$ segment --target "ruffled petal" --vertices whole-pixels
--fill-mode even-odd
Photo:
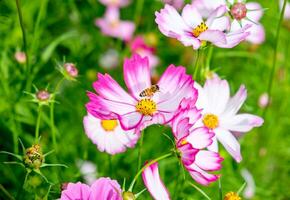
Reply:
[[[193,147],[194,148],[198,149],[202,149],[205,148],[211,144],[212,144],[212,137],[214,137],[214,133],[210,132],[209,129],[208,129],[204,127],[199,127],[201,128],[198,128],[191,130],[189,135],[186,137],[186,141],[190,143]]]
[[[198,152],[196,156],[195,164],[200,168],[207,171],[215,171],[220,170],[222,166],[221,163],[223,160],[218,153],[205,150],[202,150]]]
[[[158,163],[156,162],[145,168],[145,169],[142,173],[143,182],[153,198],[156,200],[169,200],[170,198],[169,192],[168,191],[164,185],[164,184],[160,178],[159,173],[158,167]]]
[[[139,99],[140,98],[140,94],[143,90],[151,87],[150,70],[149,66],[148,59],[147,57],[143,58],[137,54],[135,54],[129,59],[125,59],[124,66],[124,79],[127,86],[132,95],[137,99]]]
[[[82,199],[85,200],[89,200],[90,192],[90,187],[87,185],[79,182],[77,183],[69,183],[66,189],[62,191],[60,200]]]
[[[239,162],[243,159],[242,158],[240,150],[240,145],[236,138],[230,132],[226,130],[221,128],[218,128],[214,130],[214,131],[219,142],[221,142],[224,147],[233,158],[238,162]]]
[[[212,139],[213,143],[212,141],[212,144],[207,147],[207,149],[214,152],[218,152],[218,142],[216,137],[215,135]]]
[[[186,168],[190,171],[189,172],[192,178],[197,182],[202,185],[208,185],[212,182],[216,181],[218,178],[218,176],[214,174],[211,174],[205,171],[200,168],[195,164],[194,163]]]
[[[140,126],[141,122],[143,118],[143,115],[138,112],[134,111],[135,112],[131,112],[123,115],[118,116],[119,118],[119,119],[121,126],[124,130],[128,130],[136,128],[139,126]]]
[[[91,187],[91,194],[89,198],[89,200],[103,199],[118,200],[122,200],[122,191],[118,182],[109,178],[99,178],[99,179],[95,181]]]
[[[183,163],[185,166],[190,165],[194,162],[195,158],[195,156],[198,152],[199,151],[198,149],[194,149],[191,144],[187,143],[183,145],[179,145],[178,148],[178,149],[181,153],[181,159]],[[181,141],[177,142],[180,143],[181,143]]]

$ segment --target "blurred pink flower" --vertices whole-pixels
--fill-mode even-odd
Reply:
[[[116,68],[119,62],[119,52],[117,50],[113,49],[110,49],[108,50],[101,55],[99,61],[100,66],[105,69],[111,69]]]
[[[228,1],[229,5],[225,0],[194,0],[193,5],[197,7],[203,17],[208,17],[211,12],[218,7],[222,5],[228,5],[228,10],[230,14],[233,18],[231,25],[231,33],[239,30],[242,28],[247,27],[250,34],[246,37],[246,41],[248,41],[254,44],[260,44],[264,42],[265,38],[265,31],[263,26],[259,22],[259,21],[263,14],[263,9],[260,4],[255,2],[243,3],[243,1],[239,0],[236,2],[232,0]]]
[[[169,200],[170,198],[169,192],[168,191],[164,185],[164,184],[160,178],[159,173],[158,167],[158,163],[156,162],[147,167],[145,169],[142,173],[143,182],[153,198],[156,200]]]
[[[17,51],[14,56],[17,62],[21,64],[25,63],[26,61],[26,54],[24,52],[18,51]]]
[[[244,179],[246,183],[247,184],[245,189],[244,190],[243,194],[244,198],[248,199],[252,199],[254,197],[256,188],[255,182],[253,177],[251,173],[246,169],[242,169],[241,172],[241,174]]]
[[[175,38],[182,42],[186,46],[193,46],[194,49],[198,49],[207,41],[213,43],[214,45],[227,43],[225,34],[223,31],[227,30],[229,26],[229,18],[222,15],[226,12],[226,7],[222,6],[216,9],[210,16],[206,21],[204,21],[198,10],[192,5],[187,5],[183,8],[182,12],[182,16],[177,12],[175,8],[167,4],[160,12],[155,12],[156,18],[155,20],[158,25],[160,31],[165,35],[169,37]]]
[[[269,97],[268,93],[264,93],[260,95],[259,99],[258,104],[260,108],[264,108],[268,106],[269,102]]]
[[[176,8],[177,9],[181,9],[182,8],[184,4],[184,0],[161,0],[166,4],[168,4]]]
[[[181,109],[179,113],[172,122],[172,129],[176,143],[177,149],[179,150],[182,162],[194,180],[203,185],[207,185],[214,181],[218,180],[218,175],[212,174],[208,171],[216,171],[220,169],[223,158],[220,157],[218,153],[206,150],[203,150],[207,147],[213,143],[212,139],[215,135],[209,129],[201,124],[200,126],[196,124],[201,117],[201,110],[198,110],[196,107],[188,106],[184,109]]]
[[[284,19],[289,20],[290,18],[290,3],[288,2],[287,1],[284,15]],[[284,0],[280,0],[279,3],[280,10],[282,10],[283,6],[283,4]]]
[[[127,148],[133,148],[141,135],[133,130],[124,131],[121,127],[119,122],[117,119],[103,120],[97,118],[90,114],[86,115],[83,121],[86,134],[98,148],[101,152],[105,152],[113,155],[119,153],[125,152]]]
[[[108,7],[123,7],[127,6],[130,2],[130,0],[99,0],[102,4]]]
[[[159,59],[156,55],[155,57],[155,48],[153,47],[148,46],[145,42],[143,37],[142,36],[138,36],[133,39],[134,40],[130,43],[130,47],[133,54],[136,53],[143,57],[148,57],[149,61],[149,63],[150,69],[154,69],[158,64],[159,63]]]
[[[95,24],[100,28],[103,34],[109,36],[121,39],[127,41],[131,39],[133,35],[135,29],[135,25],[133,22],[129,21],[124,21],[120,20],[119,15],[119,9],[115,7],[108,7],[105,14],[104,18],[100,18],[96,20]]]
[[[108,74],[103,75],[99,73],[98,76],[98,80],[92,85],[97,93],[88,92],[88,96],[91,101],[86,105],[87,111],[96,117],[103,119],[118,119],[122,128],[128,130],[140,127],[147,123],[156,123],[158,117],[158,123],[165,124],[172,120],[179,105],[183,98],[197,98],[197,92],[193,86],[193,81],[191,75],[186,75],[184,67],[171,65],[165,71],[155,87],[156,91],[150,96],[152,86],[151,84],[149,63],[147,57],[143,58],[136,54],[135,54],[129,59],[125,59],[124,66],[124,77],[125,83],[130,92],[128,93]],[[149,94],[145,90],[150,92]]]
[[[61,200],[81,199],[82,200],[94,200],[99,199],[122,200],[122,191],[118,182],[109,178],[99,178],[90,186],[87,185],[79,182],[77,183],[69,183],[66,188],[66,189],[62,191],[61,196]]]
[[[237,114],[237,113],[246,99],[247,95],[247,92],[244,85],[242,85],[234,97],[230,97],[230,89],[227,80],[222,80],[218,77],[214,77],[216,78],[206,80],[206,82],[202,88],[198,83],[195,83],[195,86],[198,90],[198,99],[196,103],[197,108],[202,109],[202,117],[197,124],[203,124],[216,134],[213,140],[213,144],[209,146],[209,149],[215,152],[218,152],[217,140],[221,142],[224,147],[237,162],[241,162],[242,158],[240,151],[240,145],[237,140],[233,134],[234,132],[243,133],[250,131],[254,127],[260,127],[263,123],[263,119],[255,115],[249,114]]]

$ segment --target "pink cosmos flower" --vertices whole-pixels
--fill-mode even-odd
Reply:
[[[230,22],[229,18],[223,15],[227,12],[226,6],[221,6],[215,9],[208,17],[206,21],[204,21],[202,15],[196,7],[192,5],[187,5],[183,8],[181,16],[173,7],[169,5],[165,5],[165,8],[160,11],[155,13],[156,17],[155,21],[158,25],[160,31],[165,35],[169,37],[176,38],[186,46],[193,46],[194,49],[198,49],[206,44],[206,42],[210,42],[219,47],[226,48],[231,48],[236,45],[242,41],[246,38],[248,34],[245,29],[241,29],[238,31],[227,32],[230,26]]]
[[[116,200],[122,200],[122,191],[118,182],[109,178],[100,178],[94,182],[91,186],[78,182],[79,183],[69,183],[66,188],[66,189],[62,191],[61,196],[61,200],[70,200],[74,199],[74,200],[78,199],[83,200],[91,200],[102,199],[107,200],[105,199]]]
[[[156,55],[155,57],[155,48],[153,47],[148,46],[145,42],[143,37],[142,36],[138,36],[130,43],[130,47],[133,54],[136,53],[143,57],[148,57],[149,61],[149,63],[150,69],[154,69],[158,64],[159,63],[159,59]]]
[[[181,109],[179,113],[172,122],[172,128],[176,142],[176,146],[179,152],[180,152],[181,160],[185,167],[187,169],[194,180],[203,185],[207,185],[214,181],[218,180],[218,175],[212,174],[208,171],[215,171],[220,169],[222,160],[218,153],[206,150],[204,149],[212,144],[212,139],[215,135],[209,129],[203,126],[194,126],[201,117],[201,111],[194,107],[195,102],[188,102],[192,104],[188,104],[184,109]]]
[[[130,0],[99,0],[102,4],[108,7],[123,7],[127,6],[130,2]]]
[[[259,22],[259,21],[263,14],[263,10],[260,4],[255,2],[243,3],[243,1],[239,0],[237,2],[232,0],[226,1],[224,0],[194,0],[193,5],[197,7],[203,17],[209,16],[209,13],[216,9],[218,7],[222,5],[227,5],[227,1],[228,2],[229,7],[227,8],[230,14],[233,18],[231,25],[231,32],[234,32],[251,25],[251,26],[247,28],[250,34],[246,38],[246,40],[254,44],[261,44],[265,39],[265,31],[263,26]]]
[[[140,134],[135,132],[134,130],[130,130],[126,131],[122,129],[118,120],[117,119],[103,120],[97,118],[90,114],[86,115],[83,121],[86,134],[98,148],[101,152],[105,152],[113,155],[119,153],[125,152],[127,148],[133,148],[139,138]]]
[[[195,86],[198,90],[198,99],[195,105],[202,110],[202,117],[197,124],[202,124],[208,128],[215,133],[215,137],[213,139],[213,144],[208,148],[213,151],[218,152],[218,148],[217,141],[220,141],[225,148],[236,161],[239,162],[243,159],[240,152],[240,146],[236,138],[232,133],[245,133],[249,131],[254,127],[260,127],[263,123],[263,119],[257,116],[250,114],[237,114],[237,113],[246,99],[247,95],[247,92],[244,85],[242,85],[236,94],[232,97],[230,97],[230,89],[227,80],[222,80],[218,77],[211,79],[207,79],[205,84],[202,88],[198,83],[195,83]]]
[[[184,4],[184,0],[161,0],[166,4],[168,4],[176,8],[177,9],[181,9],[182,8]]]
[[[109,36],[121,39],[127,41],[131,39],[135,29],[135,25],[133,22],[127,21],[121,21],[119,17],[119,9],[115,7],[108,7],[105,14],[104,18],[100,18],[95,21],[96,26],[98,26],[101,30],[103,34]]]
[[[163,74],[157,84],[153,86],[151,84],[149,63],[147,57],[143,58],[136,54],[135,54],[129,59],[125,59],[124,66],[124,77],[125,83],[130,92],[128,93],[108,74],[103,75],[98,73],[98,80],[92,85],[97,93],[88,92],[88,94],[90,101],[86,106],[89,113],[96,117],[103,119],[118,119],[122,128],[128,130],[140,127],[144,124],[160,123],[165,124],[172,120],[179,105],[183,98],[197,98],[197,91],[194,87],[192,77],[185,73],[185,68],[180,66],[176,68],[174,65],[170,65]]]
[[[160,178],[159,173],[158,167],[158,163],[156,162],[147,167],[145,169],[142,173],[143,182],[153,198],[156,200],[170,200],[170,196],[168,191],[164,185],[164,184]]]

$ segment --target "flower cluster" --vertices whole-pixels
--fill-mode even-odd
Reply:
[[[130,3],[129,0],[100,0],[100,2],[106,6],[107,6],[106,12],[103,18],[96,19],[95,23],[101,30],[103,34],[123,40],[127,41],[131,39],[133,34],[135,30],[135,26],[133,22],[129,21],[122,21],[120,18],[120,13],[119,8],[122,7],[126,6]]]
[[[263,13],[261,6],[257,3],[230,2],[229,4],[223,0],[207,1],[209,0],[196,0],[191,4],[189,4],[184,7],[180,16],[175,8],[167,4],[160,12],[156,12],[156,18],[155,20],[158,25],[160,31],[166,36],[177,39],[186,46],[192,46],[195,50],[205,46],[209,43],[222,48],[231,48],[246,40],[256,44],[262,43],[265,38],[264,27],[258,23]]]

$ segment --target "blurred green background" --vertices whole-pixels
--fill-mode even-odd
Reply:
[[[57,129],[57,151],[45,159],[47,163],[64,163],[68,168],[53,167],[43,169],[43,174],[54,184],[51,188],[48,199],[57,199],[60,195],[60,185],[65,182],[83,181],[77,163],[81,160],[89,160],[97,165],[97,176],[108,176],[117,180],[121,185],[124,177],[130,182],[136,173],[138,148],[128,150],[122,154],[112,156],[99,152],[96,147],[86,136],[83,129],[82,119],[86,113],[85,104],[88,100],[85,91],[92,90],[92,84],[96,79],[96,72],[107,72],[123,85],[122,68],[123,58],[130,56],[127,45],[118,40],[102,35],[99,29],[94,24],[95,19],[103,16],[106,8],[96,0],[46,0],[36,1],[22,0],[21,5],[27,40],[31,71],[28,78],[25,72],[25,64],[17,63],[14,57],[15,51],[22,50],[22,34],[18,18],[16,4],[14,0],[0,0],[0,78],[1,82],[0,97],[0,131],[1,135],[0,150],[13,152],[13,138],[19,137],[27,148],[34,143],[34,134],[37,115],[37,104],[30,102],[31,97],[22,91],[35,92],[32,83],[42,90],[49,85],[48,90],[52,92],[62,76],[56,68],[57,63],[65,60],[76,64],[79,71],[78,82],[64,81],[56,97],[55,112],[55,121]],[[224,193],[238,190],[244,181],[240,173],[241,169],[247,168],[255,178],[256,190],[253,199],[264,199],[283,200],[290,199],[290,137],[289,133],[290,123],[290,102],[289,97],[290,91],[289,64],[290,48],[290,21],[283,21],[277,59],[277,66],[274,78],[273,91],[264,126],[248,133],[240,140],[243,158],[241,164],[236,164],[228,154],[222,151],[224,159],[221,180]],[[278,0],[259,1],[267,9],[261,21],[266,31],[266,40],[261,46],[254,46],[248,43],[244,43],[233,49],[214,49],[211,68],[216,69],[218,74],[230,82],[232,95],[242,83],[248,88],[248,98],[241,111],[262,115],[263,109],[258,106],[259,96],[267,90],[268,81],[272,64],[276,30],[279,18]],[[136,13],[138,1],[134,0],[128,7],[121,9],[121,18],[134,21],[141,19],[135,34],[156,37],[156,52],[160,60],[157,70],[160,75],[169,64],[184,65],[191,74],[195,54],[194,50],[166,37],[160,33],[154,21],[154,12],[161,9],[163,5],[160,1],[145,0],[143,8],[140,13]],[[9,194],[19,199],[43,198],[49,187],[38,174],[32,173],[28,178],[28,192],[22,189],[26,171],[19,166],[3,164],[3,162],[16,160],[12,157],[0,153],[0,199],[8,199]],[[176,181],[180,172],[176,157],[159,162],[161,176],[174,199],[203,199],[204,197],[186,182],[176,186]],[[171,134],[170,129],[159,126],[153,126],[145,130],[142,160],[150,160],[169,151],[172,143],[160,133]],[[48,107],[44,107],[40,129],[42,152],[47,152],[53,149]],[[101,56],[110,48],[116,49],[120,55],[119,63],[116,69],[104,69],[99,63]],[[199,186],[213,199],[218,199],[218,183],[214,183],[208,187]],[[144,188],[140,178],[137,187],[134,191],[137,192]],[[139,199],[151,199],[147,191]],[[19,144],[19,154],[23,153]],[[110,171],[110,158],[112,163]]]

